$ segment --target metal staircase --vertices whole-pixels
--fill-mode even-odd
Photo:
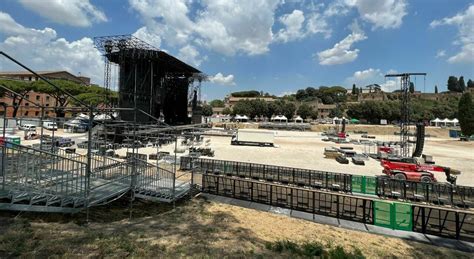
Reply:
[[[78,154],[65,156],[7,142],[5,146],[0,146],[0,210],[6,210],[75,213],[88,207],[102,205],[121,196],[130,191],[134,192],[136,197],[161,202],[172,202],[185,196],[190,191],[190,185],[175,180],[173,172],[158,167],[145,161],[121,160],[92,154],[90,167],[91,173],[87,174],[87,157]]]

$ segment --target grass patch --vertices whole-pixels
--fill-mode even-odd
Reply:
[[[283,253],[290,254],[294,256],[307,257],[317,257],[333,259],[361,259],[366,258],[359,249],[355,249],[354,252],[346,252],[342,246],[337,246],[334,248],[327,250],[325,248],[321,243],[317,242],[306,242],[302,244],[298,244],[292,241],[288,240],[280,240],[273,242],[267,242],[265,245],[266,249],[270,250],[277,253]]]

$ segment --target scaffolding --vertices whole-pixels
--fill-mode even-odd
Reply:
[[[0,52],[2,56],[28,71],[75,102],[78,107],[49,107],[24,99],[28,106],[40,109],[41,115],[38,122],[41,127],[39,135],[39,143],[28,146],[10,141],[6,136],[6,131],[8,120],[6,109],[17,104],[9,105],[2,103],[3,113],[3,131],[0,143],[1,156],[0,181],[0,210],[71,213],[86,210],[88,215],[89,208],[107,204],[123,197],[130,197],[130,204],[136,198],[173,203],[192,192],[192,178],[188,172],[180,173],[176,165],[179,160],[179,140],[196,134],[200,135],[204,125],[169,126],[160,119],[137,107],[136,102],[132,103],[132,107],[95,107],[78,99],[51,81],[43,77],[4,52]],[[77,148],[60,148],[58,143],[62,140],[55,131],[51,131],[52,136],[47,135],[44,130],[45,112],[58,110],[74,114],[83,114],[85,133],[71,134],[76,142]],[[166,148],[173,154],[172,159],[149,159],[161,153],[160,148]],[[109,115],[118,114],[125,111],[133,115],[131,120]],[[4,85],[0,85],[3,90],[13,94],[18,94]],[[105,73],[104,81],[110,85],[110,77]],[[138,120],[139,116],[146,117],[146,120]],[[56,118],[48,118],[56,122]],[[119,40],[118,44],[124,43]]]

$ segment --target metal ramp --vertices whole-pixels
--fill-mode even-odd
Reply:
[[[0,210],[74,213],[89,207],[103,205],[124,195],[130,191],[134,191],[135,197],[160,202],[172,202],[185,196],[190,191],[190,183],[176,181],[174,173],[143,161],[134,161],[134,159],[122,160],[92,154],[90,166],[90,174],[87,173],[87,159],[84,155],[64,156],[24,146],[7,143],[6,146],[1,146],[0,173]]]

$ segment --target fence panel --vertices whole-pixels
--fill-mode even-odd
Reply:
[[[408,231],[412,231],[412,207],[410,204],[398,203],[394,203],[393,206],[393,212],[394,214],[392,218],[394,219],[393,225],[395,229]]]
[[[392,208],[392,204],[391,202],[379,201],[374,201],[374,225],[380,226],[388,228],[393,228],[393,224],[392,215],[393,215]]]

